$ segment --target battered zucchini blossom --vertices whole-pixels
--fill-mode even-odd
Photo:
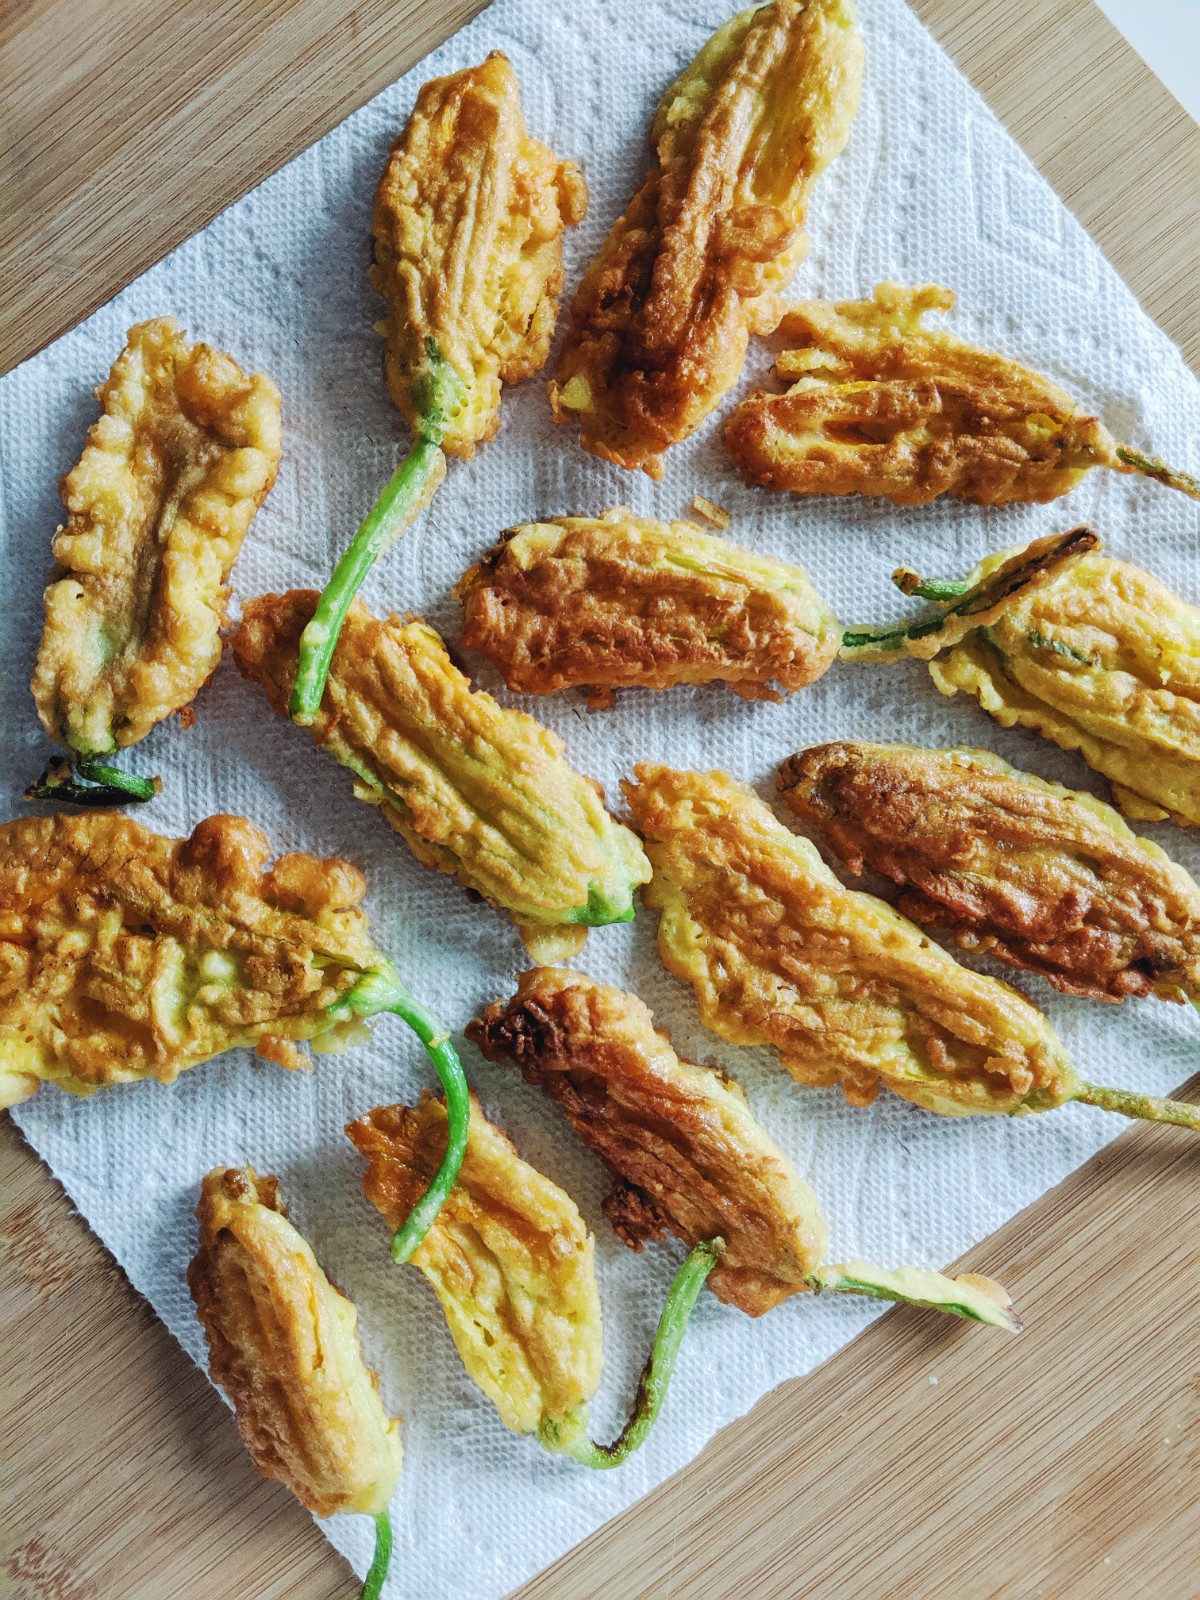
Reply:
[[[756,1317],[797,1292],[847,1291],[921,1304],[1018,1331],[1006,1293],[991,1280],[970,1275],[955,1279],[906,1267],[892,1273],[861,1262],[822,1266],[828,1231],[817,1197],[753,1117],[739,1085],[709,1069],[682,1062],[639,998],[564,969],[543,968],[521,974],[517,994],[508,1002],[498,1000],[468,1028],[468,1035],[490,1060],[510,1059],[559,1104],[582,1140],[602,1158],[616,1182],[602,1206],[617,1232],[633,1250],[669,1231],[692,1246],[715,1235],[725,1239],[725,1253],[708,1279],[717,1297]]]
[[[357,602],[347,619],[312,730],[314,738],[355,774],[358,797],[378,806],[423,863],[450,874],[513,917],[535,959],[573,953],[583,946],[587,926],[629,920],[634,915],[633,888],[648,879],[650,868],[635,836],[608,815],[599,788],[566,765],[560,740],[536,721],[475,690],[452,663],[438,634],[420,620],[375,619]],[[285,716],[301,637],[317,597],[310,592],[294,591],[284,596],[265,596],[248,604],[232,647],[242,671],[262,683],[275,710]]]
[[[230,573],[253,515],[273,485],[281,451],[280,394],[262,373],[247,377],[232,358],[204,344],[189,345],[174,318],[160,318],[135,326],[97,396],[103,408],[78,462],[61,482],[68,518],[52,540],[56,567],[44,597],[45,623],[31,686],[39,716],[49,736],[67,749],[80,768],[77,780],[61,769],[42,778],[30,794],[107,805],[150,797],[156,786],[102,765],[100,759],[140,740],[162,719],[188,706],[220,660]]]
[[[722,680],[746,700],[783,698],[772,683],[791,693],[821,677],[837,654],[841,628],[801,568],[736,546],[687,522],[661,523],[640,519],[624,508],[596,518],[568,517],[514,527],[460,581],[454,592],[464,607],[463,643],[494,660],[515,692],[547,693],[574,685],[588,686],[593,708],[609,704],[615,686],[665,687]]]
[[[594,1241],[570,1196],[521,1159],[510,1140],[489,1121],[472,1095],[469,1139],[457,1186],[412,1259],[436,1292],[464,1366],[513,1432],[533,1435],[550,1450],[568,1452],[590,1466],[615,1466],[641,1443],[660,1410],[688,1316],[721,1247],[708,1242],[688,1257],[674,1282],[630,1419],[613,1446],[596,1446],[587,1436],[588,1411],[600,1381],[603,1362],[601,1312],[594,1267]],[[400,1226],[446,1147],[446,1117],[440,1102],[427,1094],[417,1107],[379,1107],[345,1129],[369,1165],[363,1181],[366,1195],[393,1228]]]
[[[386,1510],[400,1474],[402,1457],[398,1422],[388,1419],[380,1400],[376,1375],[366,1367],[358,1338],[356,1307],[330,1283],[305,1239],[289,1221],[276,1178],[247,1169],[216,1168],[204,1179],[197,1211],[201,1243],[188,1271],[188,1282],[209,1347],[211,1375],[231,1399],[242,1439],[260,1472],[285,1484],[309,1510],[320,1516],[353,1511],[377,1518],[377,1559],[363,1596],[378,1595],[392,1545]]]
[[[375,251],[370,281],[386,300],[385,367],[389,390],[415,441],[339,561],[306,633],[290,711],[304,725],[316,715],[328,666],[346,611],[374,562],[421,512],[444,477],[446,454],[467,458],[498,429],[501,387],[542,370],[548,355],[563,278],[561,244],[563,232],[587,213],[587,191],[581,173],[526,132],[517,79],[505,55],[495,51],[480,65],[424,84],[408,123],[392,150],[376,191],[373,214]]]
[[[963,581],[925,580],[903,568],[893,578],[903,590],[935,601],[936,612],[913,623],[845,633],[842,653],[852,660],[891,660],[908,653],[928,660],[934,682],[945,695],[968,692],[1002,725],[1028,727],[1081,756],[1109,780],[1118,806],[1130,818],[1155,821],[1168,817],[1183,826],[1200,825],[1200,612],[1137,566],[1099,554],[1099,539],[1087,529],[1079,529],[986,558]]]
[[[1200,1002],[1200,887],[1155,844],[1135,835],[1113,809],[1090,796],[1015,770],[996,755],[977,749],[928,750],[903,745],[836,743],[804,750],[781,765],[779,780],[786,802],[803,821],[817,827],[851,872],[873,871],[902,887],[899,908],[917,922],[950,930],[960,945],[1040,973],[1064,992],[1110,1001],[1152,994],[1162,999]]]
[[[885,497],[898,505],[920,505],[948,493],[971,503],[1045,502],[1070,492],[1095,465],[1140,473],[1198,497],[1198,481],[1117,442],[1105,426],[1051,380],[1003,356],[922,325],[926,312],[951,310],[956,298],[950,290],[931,285],[908,289],[886,282],[877,287],[872,300],[835,303],[818,300],[803,303],[784,316],[777,331],[789,346],[776,361],[776,375],[791,386],[780,395],[757,390],[735,409],[725,429],[728,452],[749,481],[804,494],[865,494]]]
[[[1200,1129],[1200,1107],[1089,1085],[1077,1076],[1046,1016],[1009,985],[967,969],[884,901],[843,887],[809,842],[786,829],[752,791],[721,772],[699,773],[642,765],[625,791],[654,868],[646,902],[660,912],[659,951],[668,969],[693,984],[704,1024],[734,1044],[775,1046],[786,1069],[802,1084],[841,1084],[848,1102],[863,1105],[874,1100],[881,1082],[902,1097],[937,1114],[1022,1113],[1053,1109],[1071,1100]]]
[[[81,1096],[107,1085],[150,1078],[170,1083],[185,1069],[241,1045],[290,1068],[304,1063],[295,1043],[309,1039],[318,1051],[340,1050],[368,1036],[362,1020],[388,1011],[401,1017],[420,1038],[447,1091],[453,1113],[453,1136],[445,1164],[393,1249],[406,1260],[452,1184],[466,1137],[466,1083],[446,1031],[403,986],[389,960],[374,946],[360,905],[366,882],[351,863],[293,852],[271,865],[268,839],[244,818],[214,815],[199,824],[187,840],[164,838],[117,814],[96,813],[25,819],[0,826],[0,1107],[31,1096],[45,1080]]]
[[[574,296],[570,331],[549,392],[557,421],[579,420],[583,447],[621,465],[661,476],[663,451],[689,435],[719,402],[741,373],[749,334],[770,332],[783,309],[776,297],[808,250],[803,225],[811,189],[822,171],[843,149],[858,105],[864,51],[852,0],[775,0],[729,19],[667,91],[650,132],[656,163],[613,228]]]

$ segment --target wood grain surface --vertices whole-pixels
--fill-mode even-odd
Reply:
[[[717,1438],[696,1462],[518,1592],[521,1600],[734,1600],[802,1596],[833,1600],[1200,1598],[1200,1267],[1200,1147],[1177,1130],[1135,1129],[965,1258],[1012,1288],[1029,1324],[1015,1341],[902,1308],[891,1313],[815,1374],[784,1386]],[[374,0],[342,10],[317,0],[10,0],[0,7],[0,369],[57,335],[364,100],[479,7],[476,0]],[[332,1600],[354,1593],[349,1572],[287,1493],[259,1478],[241,1448],[228,1413],[71,1208],[61,1190],[3,1116],[0,1142],[0,1595],[20,1600]],[[1200,244],[1200,133],[1088,0],[913,0],[914,6],[1087,226],[1151,313],[1200,363],[1200,320],[1192,292]]]

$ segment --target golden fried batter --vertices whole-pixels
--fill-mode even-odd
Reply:
[[[57,568],[44,596],[44,629],[31,686],[40,719],[51,737],[82,756],[104,755],[142,739],[156,723],[189,704],[219,662],[230,573],[253,515],[274,482],[281,451],[280,396],[264,374],[245,375],[232,358],[202,343],[190,347],[174,319],[160,318],[131,328],[126,346],[97,394],[103,409],[77,465],[61,481],[69,517],[52,542]]]
[[[722,27],[665,93],[650,133],[657,160],[584,278],[571,304],[572,324],[549,394],[557,421],[579,420],[583,447],[605,459],[661,477],[663,451],[689,435],[719,402],[741,373],[749,334],[770,332],[783,309],[776,297],[808,250],[803,227],[812,184],[846,144],[860,94],[863,49],[853,0],[774,0],[770,5],[741,12]]]
[[[1111,1001],[1151,994],[1167,1000],[1200,999],[1200,887],[1155,844],[1134,835],[1114,810],[1090,796],[1015,770],[999,757],[981,750],[927,750],[904,745],[835,743],[802,751],[781,765],[779,783],[789,807],[804,821],[817,827],[854,874],[868,868],[902,886],[900,909],[920,923],[950,929],[961,946],[1040,973],[1064,992]]]
[[[1101,465],[1128,472],[1107,429],[1052,381],[1002,356],[971,346],[948,332],[923,328],[922,317],[930,310],[948,311],[956,302],[953,292],[930,284],[913,290],[882,282],[869,301],[802,303],[782,318],[777,332],[790,346],[775,363],[778,376],[792,385],[782,395],[756,391],[736,408],[726,426],[725,440],[733,461],[749,481],[800,494],[877,494],[901,505],[923,505],[946,493],[976,504],[1049,501],[1073,489],[1091,467]]]
[[[1099,539],[1083,528],[989,556],[961,582],[925,581],[903,568],[894,577],[903,589],[936,599],[939,612],[917,622],[845,633],[842,652],[851,660],[891,660],[907,653],[928,660],[931,677],[944,695],[967,691],[1002,725],[1030,727],[1067,750],[1075,750],[1110,781],[1119,808],[1132,819],[1159,820],[1168,816],[1181,825],[1200,825],[1200,612],[1141,569],[1098,553]]]
[[[587,190],[578,168],[526,134],[517,78],[504,54],[495,51],[481,65],[424,84],[409,122],[394,146],[376,192],[373,217],[376,256],[371,280],[387,301],[385,373],[393,399],[415,433],[423,428],[438,358],[451,364],[462,386],[448,414],[443,450],[470,459],[477,445],[497,431],[502,382],[516,382],[540,370],[547,359],[562,283],[561,240],[565,227],[580,222],[587,210]]]
[[[745,700],[781,699],[772,682],[791,693],[821,677],[838,652],[841,628],[801,568],[733,545],[690,522],[661,523],[640,519],[622,507],[597,518],[567,517],[512,528],[460,581],[453,592],[465,608],[462,644],[481,651],[500,666],[510,690],[542,694],[573,685],[590,686],[592,707],[610,703],[614,686],[663,687],[723,680]]]
[[[776,1046],[788,1071],[801,1083],[827,1085],[840,1081],[850,1103],[869,1104],[881,1080],[901,1096],[940,1114],[1042,1110],[1076,1097],[1078,1082],[1047,1018],[1008,985],[960,966],[905,918],[873,896],[844,889],[809,842],[786,829],[754,793],[723,773],[689,773],[643,764],[625,791],[655,871],[645,900],[660,912],[659,951],[669,970],[694,984],[704,1024],[735,1044]]]
[[[23,819],[0,826],[0,1107],[29,1097],[44,1079],[81,1095],[110,1084],[152,1077],[169,1083],[183,1070],[238,1045],[256,1045],[260,1053],[289,1066],[300,1060],[291,1043],[324,1034],[327,1049],[354,1038],[361,1023],[331,1023],[327,1013],[365,978],[387,968],[358,905],[366,887],[359,871],[344,860],[287,854],[270,867],[266,836],[241,817],[210,816],[185,840],[165,838],[118,814],[95,813]]]
[[[412,1259],[428,1279],[442,1305],[454,1342],[472,1379],[494,1403],[505,1425],[519,1434],[537,1433],[543,1426],[565,1441],[584,1431],[589,1403],[599,1386],[603,1361],[600,1305],[594,1270],[594,1241],[570,1197],[520,1158],[510,1140],[488,1121],[472,1095],[469,1141],[457,1184]],[[415,1109],[401,1105],[379,1107],[346,1127],[346,1133],[368,1162],[364,1191],[392,1228],[400,1226],[426,1189],[446,1148],[446,1113],[441,1101],[426,1093]]]
[[[566,765],[560,740],[530,717],[500,706],[455,669],[438,634],[420,620],[375,619],[356,601],[341,634],[312,736],[356,775],[358,796],[378,806],[422,862],[452,875],[513,917],[536,960],[579,950],[589,925],[625,920],[633,916],[632,889],[651,873],[635,835],[609,817],[596,786]],[[265,596],[248,604],[232,646],[242,671],[262,683],[275,710],[285,717],[301,633],[317,601],[312,592],[293,591],[283,596]]]
[[[520,975],[518,992],[509,1002],[496,1001],[466,1032],[489,1060],[513,1059],[529,1082],[541,1084],[559,1104],[582,1139],[600,1155],[617,1181],[602,1206],[619,1235],[634,1249],[669,1230],[690,1245],[720,1236],[726,1251],[707,1281],[719,1298],[756,1317],[805,1287],[824,1254],[828,1233],[816,1196],[801,1180],[788,1159],[753,1118],[740,1087],[714,1071],[680,1060],[666,1035],[655,1030],[650,1010],[636,997],[565,969],[542,968]]]
[[[358,1337],[356,1307],[330,1283],[306,1241],[289,1221],[275,1177],[258,1177],[253,1169],[215,1168],[203,1181],[197,1213],[201,1226],[200,1247],[188,1270],[188,1284],[209,1344],[211,1377],[230,1395],[243,1441],[260,1472],[285,1484],[309,1510],[323,1517],[342,1512],[377,1514],[386,1510],[400,1473],[402,1454],[398,1423],[388,1419],[379,1396],[376,1376],[364,1364]]]

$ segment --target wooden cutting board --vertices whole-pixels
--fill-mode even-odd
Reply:
[[[809,1596],[825,1600],[967,1600],[1196,1599],[1200,1594],[1200,1144],[1175,1129],[1134,1129],[964,1259],[1006,1281],[1027,1317],[1027,1332],[1012,1342],[904,1308],[890,1313],[818,1372],[781,1387],[674,1478],[519,1591],[521,1600],[733,1600]],[[349,113],[479,8],[478,0],[368,0],[347,8],[303,0],[12,0],[0,10],[0,371],[62,332],[232,200]],[[349,1572],[287,1492],[259,1478],[241,1449],[228,1412],[129,1285],[5,1116],[0,1120],[0,1595],[25,1600],[337,1600],[355,1592]],[[1194,267],[1200,256],[1200,133],[1088,0],[912,0],[917,10],[1094,235],[1152,314],[1200,365]]]

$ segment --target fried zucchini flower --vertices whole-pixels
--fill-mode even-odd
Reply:
[[[80,804],[107,805],[151,798],[158,784],[122,773],[102,759],[142,739],[159,721],[189,705],[220,659],[230,573],[251,520],[274,482],[281,451],[280,396],[274,384],[261,373],[247,377],[232,358],[204,344],[189,345],[174,318],[159,318],[131,328],[126,345],[97,394],[102,410],[79,460],[60,484],[68,519],[52,540],[56,567],[44,597],[45,622],[31,686],[41,724],[78,764],[77,778],[63,762],[55,765],[30,789],[30,797],[68,799]]]
[[[399,1423],[386,1417],[375,1374],[365,1365],[358,1336],[356,1306],[330,1283],[305,1239],[288,1219],[277,1179],[246,1169],[214,1168],[203,1181],[198,1208],[200,1246],[188,1270],[188,1284],[209,1345],[211,1378],[229,1394],[244,1444],[262,1474],[282,1482],[316,1516],[352,1511],[374,1517],[377,1530],[376,1556],[361,1595],[366,1600],[380,1595],[393,1541],[387,1509],[402,1467]]]
[[[373,214],[375,257],[370,280],[386,301],[385,368],[389,390],[415,441],[338,563],[306,632],[290,711],[305,726],[316,716],[328,667],[346,611],[374,562],[426,506],[445,474],[445,454],[472,459],[476,445],[493,437],[498,427],[502,384],[519,382],[545,366],[563,280],[561,235],[587,213],[587,190],[581,172],[527,133],[516,76],[506,56],[494,51],[481,65],[424,84],[408,124],[394,145],[376,191]]]
[[[749,334],[771,332],[783,309],[777,295],[808,250],[804,221],[813,184],[846,143],[860,95],[863,48],[853,0],[775,0],[730,18],[666,92],[650,133],[656,161],[585,276],[571,304],[572,325],[549,390],[556,421],[579,421],[584,448],[620,465],[661,477],[663,451],[692,433],[740,376]]]
[[[940,1115],[1049,1111],[1073,1099],[1132,1116],[1200,1128],[1200,1107],[1087,1084],[1077,1076],[1048,1019],[1016,990],[991,977],[967,969],[884,901],[843,887],[809,841],[788,831],[752,791],[724,773],[680,772],[644,764],[624,790],[654,868],[646,902],[662,913],[657,940],[664,965],[695,988],[703,1024],[734,1044],[775,1046],[786,1069],[802,1084],[841,1085],[849,1103],[864,1106],[875,1098],[881,1081],[903,1098]]]
[[[634,1250],[669,1231],[691,1246],[717,1235],[725,1240],[725,1253],[707,1281],[718,1298],[756,1317],[797,1292],[843,1290],[916,1303],[1018,1331],[1007,1294],[991,1280],[968,1274],[955,1279],[910,1268],[892,1272],[859,1262],[823,1267],[828,1227],[816,1196],[752,1115],[740,1086],[714,1071],[682,1061],[639,998],[565,969],[543,968],[521,974],[514,998],[496,1001],[466,1031],[488,1060],[512,1059],[529,1082],[542,1085],[562,1109],[581,1139],[601,1157],[616,1183],[602,1206],[620,1237]]]
[[[428,1280],[442,1305],[452,1337],[470,1376],[495,1405],[503,1423],[514,1432],[535,1436],[542,1445],[596,1467],[616,1466],[640,1445],[659,1413],[690,1312],[723,1247],[719,1241],[705,1241],[689,1254],[673,1282],[630,1418],[613,1445],[596,1445],[587,1435],[589,1405],[600,1384],[603,1361],[600,1304],[594,1269],[594,1241],[570,1196],[520,1158],[510,1140],[486,1118],[472,1094],[468,1143],[457,1186],[412,1260]],[[446,1143],[446,1117],[440,1101],[426,1093],[417,1107],[380,1107],[347,1126],[346,1133],[367,1161],[364,1192],[393,1229],[400,1226],[439,1160]]]
[[[902,886],[899,908],[916,922],[949,930],[961,946],[1040,973],[1063,992],[1110,1001],[1145,995],[1200,1004],[1200,887],[1155,844],[1134,834],[1115,811],[1092,796],[1019,772],[991,752],[965,749],[933,750],[898,745],[838,742],[802,751],[782,764],[778,780],[786,802],[801,820],[817,828],[852,873],[869,870]]]
[[[447,1033],[404,987],[391,964],[373,943],[360,903],[366,888],[361,872],[344,860],[292,852],[271,865],[267,837],[242,817],[210,816],[184,840],[161,837],[121,815],[98,813],[19,820],[0,826],[0,1107],[29,1098],[44,1081],[84,1096],[104,1086],[152,1078],[170,1084],[182,1070],[244,1045],[289,1068],[303,1063],[295,1043],[310,1040],[317,1051],[339,1051],[365,1037],[364,1019],[386,1012],[397,1014],[417,1033],[449,1094],[455,1131],[447,1162],[397,1251],[405,1260],[452,1184],[466,1137],[466,1083]]]
[[[464,608],[463,645],[481,651],[500,667],[510,690],[543,694],[577,684],[589,687],[592,708],[610,704],[614,686],[664,687],[723,680],[745,700],[782,699],[772,683],[791,693],[821,676],[837,654],[841,627],[800,567],[738,547],[687,522],[661,523],[640,519],[622,507],[597,518],[567,517],[512,528],[460,581],[453,592]]]
[[[970,693],[1001,725],[1029,727],[1067,750],[1075,750],[1110,782],[1118,807],[1132,819],[1159,820],[1168,817],[1183,826],[1200,825],[1200,611],[1136,566],[1099,554],[1099,539],[1088,529],[1080,529],[988,557],[962,582],[927,581],[902,568],[893,579],[903,590],[935,601],[936,613],[917,622],[844,634],[843,653],[848,659],[894,659],[905,652],[928,660],[930,674],[942,694]]]
[[[562,742],[533,719],[475,690],[453,664],[439,635],[420,620],[375,619],[357,602],[348,615],[311,734],[356,776],[355,793],[377,806],[425,865],[447,872],[513,918],[535,960],[577,952],[590,926],[632,919],[634,888],[648,879],[651,871],[635,835],[610,817],[597,786],[574,772],[562,758]],[[241,670],[262,684],[275,711],[285,716],[300,642],[317,597],[310,592],[294,591],[284,596],[264,596],[248,604],[232,647]]]
[[[930,310],[949,311],[956,301],[952,291],[932,285],[909,289],[885,281],[868,301],[801,303],[782,318],[777,332],[789,346],[776,361],[776,374],[791,386],[779,395],[756,390],[734,410],[726,426],[726,444],[733,461],[748,481],[797,493],[880,495],[899,505],[924,505],[947,493],[971,503],[1047,502],[1071,491],[1095,465],[1142,474],[1200,498],[1200,482],[1117,442],[1106,427],[1052,381],[1001,355],[974,347],[943,330],[923,327],[922,318]]]

